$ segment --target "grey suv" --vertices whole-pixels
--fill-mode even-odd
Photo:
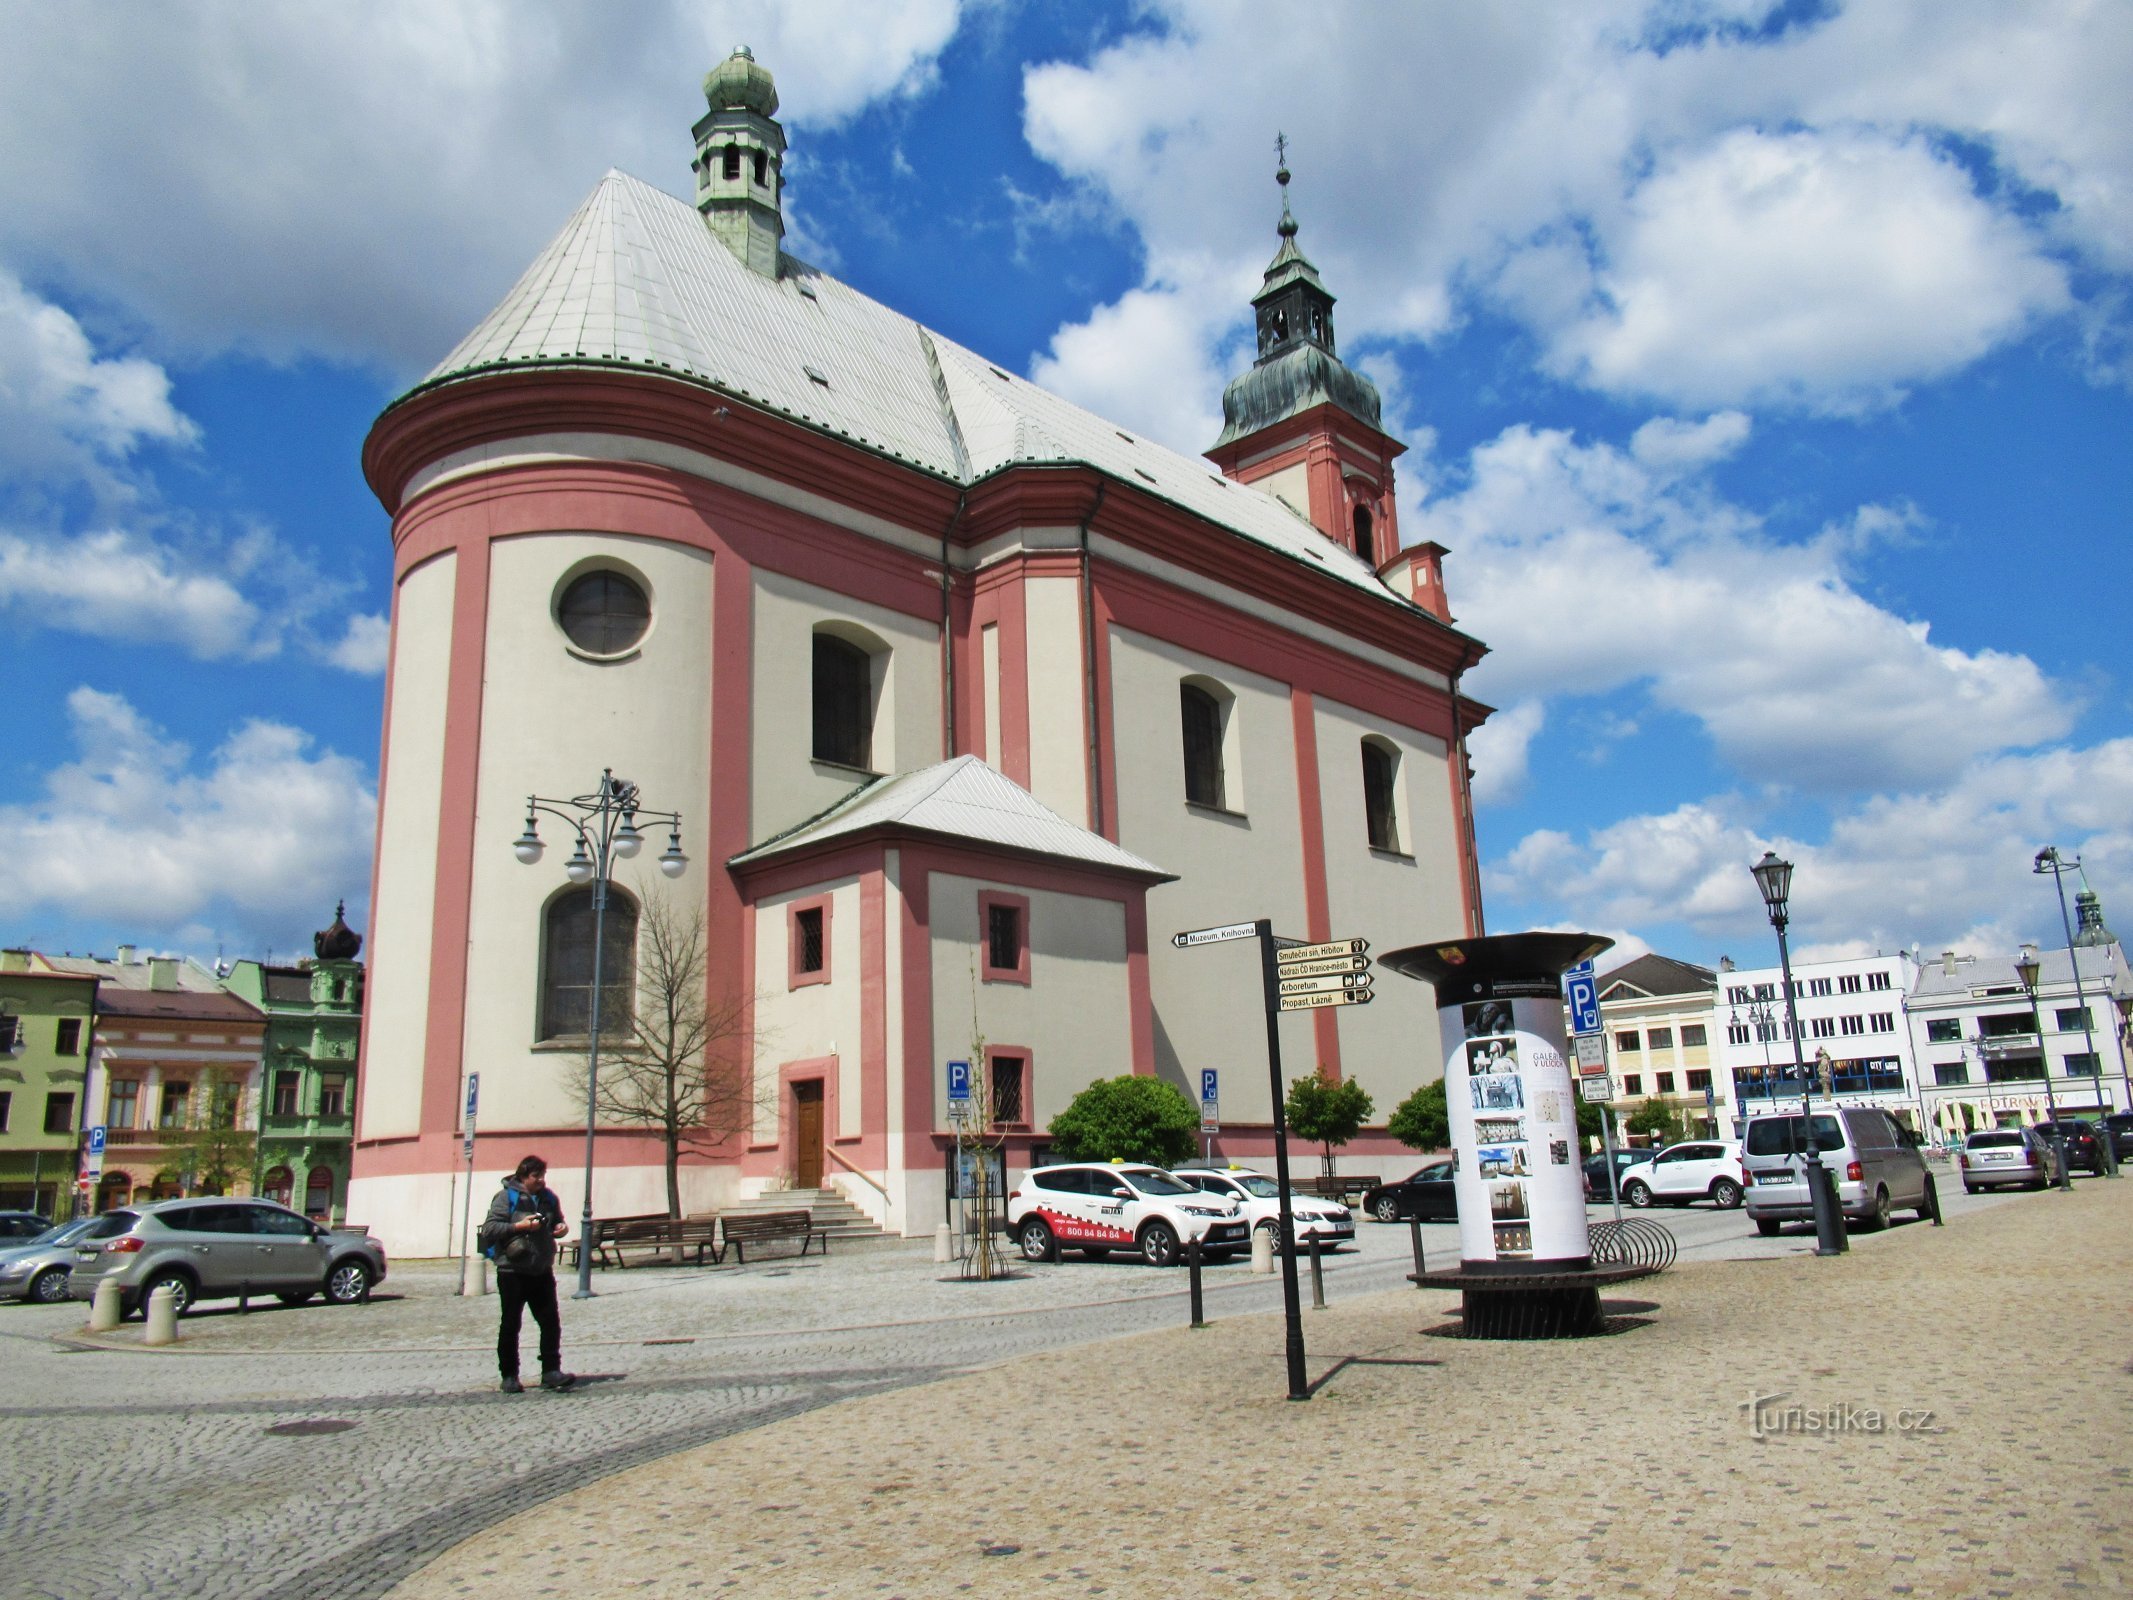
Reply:
[[[1743,1141],[1746,1212],[1763,1235],[1775,1235],[1784,1221],[1810,1221],[1814,1213],[1805,1177],[1803,1121],[1822,1162],[1832,1168],[1844,1217],[1871,1229],[1885,1227],[1894,1210],[1914,1210],[1920,1219],[1930,1219],[1937,1208],[1934,1181],[1911,1135],[1879,1108],[1822,1107],[1804,1118],[1798,1113],[1753,1116],[1748,1120]]]
[[[365,1234],[330,1232],[285,1206],[260,1200],[203,1197],[114,1210],[99,1218],[77,1244],[69,1285],[72,1299],[91,1300],[98,1284],[109,1279],[121,1284],[123,1313],[132,1315],[158,1286],[172,1286],[180,1316],[197,1300],[249,1294],[274,1294],[286,1304],[297,1305],[322,1292],[333,1303],[361,1301],[386,1274],[385,1250]]]

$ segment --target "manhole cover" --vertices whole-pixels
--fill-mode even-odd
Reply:
[[[286,1437],[308,1437],[334,1434],[350,1430],[358,1426],[354,1421],[342,1419],[307,1419],[271,1425],[264,1430],[269,1436]]]

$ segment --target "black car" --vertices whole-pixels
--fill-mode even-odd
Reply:
[[[2104,1119],[2104,1125],[2113,1141],[2114,1154],[2122,1161],[2133,1159],[2133,1112],[2118,1112],[2107,1115]]]
[[[1429,1163],[1406,1179],[1368,1189],[1361,1204],[1367,1214],[1382,1222],[1392,1222],[1408,1218],[1427,1220],[1456,1220],[1457,1212],[1453,1178],[1454,1164],[1450,1158]]]
[[[25,1242],[49,1230],[53,1224],[47,1219],[34,1211],[0,1211],[0,1242],[15,1243]]]
[[[2038,1122],[2033,1131],[2056,1150],[2060,1148],[2063,1137],[2064,1158],[2069,1170],[2083,1170],[2092,1175],[2100,1175],[2103,1170],[2103,1156],[2099,1140],[2093,1124],[2086,1119],[2063,1118],[2056,1122]]]
[[[1612,1170],[1610,1175],[1610,1152],[1602,1151],[1588,1155],[1582,1164],[1587,1200],[1593,1203],[1605,1203],[1615,1199],[1614,1187],[1626,1167],[1651,1158],[1649,1150],[1618,1149],[1612,1151]]]

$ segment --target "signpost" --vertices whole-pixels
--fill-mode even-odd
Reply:
[[[946,1063],[948,1106],[951,1121],[962,1123],[969,1119],[972,1099],[970,1062],[963,1060],[951,1060]]]
[[[1212,1164],[1212,1137],[1219,1129],[1218,1069],[1209,1068],[1201,1070],[1201,1131],[1203,1135],[1203,1159]]]
[[[1571,1016],[1572,1036],[1597,1035],[1602,1028],[1596,977],[1592,962],[1588,960],[1569,970],[1564,976],[1564,992]]]
[[[1261,920],[1175,933],[1171,943],[1181,949],[1254,937],[1259,941],[1262,993],[1266,1014],[1283,1287],[1288,1399],[1309,1399],[1303,1342],[1278,1022],[1282,1013],[1370,1003],[1373,994],[1366,938],[1333,939],[1307,943],[1275,937],[1269,920]],[[1202,1131],[1211,1135],[1216,1123],[1216,1075],[1213,1068],[1202,1072]]]
[[[470,1288],[469,1283],[473,1270],[473,1253],[471,1249],[471,1215],[474,1195],[473,1184],[473,1170],[478,1102],[479,1072],[468,1072],[464,1112],[463,1157],[466,1168],[466,1190],[462,1223],[462,1280],[460,1290],[461,1296],[486,1293],[486,1262],[482,1269],[481,1287]]]
[[[108,1136],[106,1125],[96,1125],[88,1128],[83,1162],[77,1178],[77,1190],[93,1197],[94,1189],[101,1179]]]

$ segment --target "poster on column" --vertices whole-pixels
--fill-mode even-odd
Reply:
[[[1502,993],[1440,1009],[1462,1258],[1471,1262],[1542,1262],[1581,1258],[1587,1254],[1582,1171],[1570,1158],[1577,1144],[1571,1073],[1561,1049],[1561,997],[1552,981],[1534,984],[1532,996]]]

